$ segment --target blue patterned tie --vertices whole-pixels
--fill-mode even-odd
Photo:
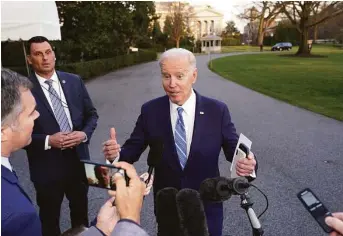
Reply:
[[[182,168],[183,170],[185,166],[187,161],[187,149],[186,132],[182,114],[183,110],[182,106],[177,108],[178,113],[178,117],[176,122],[174,138],[175,138],[175,143],[179,160]]]
[[[61,132],[70,132],[71,130],[71,128],[69,124],[67,116],[63,107],[63,105],[60,97],[52,86],[52,80],[46,80],[45,83],[48,84],[49,87],[48,92],[49,90],[49,95],[53,108],[55,116],[56,119],[60,127]]]

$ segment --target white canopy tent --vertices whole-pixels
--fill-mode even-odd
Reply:
[[[34,36],[43,36],[51,40],[61,40],[60,24],[56,5],[54,1],[1,1],[1,41],[22,41],[25,56],[26,58],[26,53],[24,45],[24,41],[28,40]]]

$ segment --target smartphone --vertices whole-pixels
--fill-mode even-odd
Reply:
[[[115,173],[119,172],[119,173],[123,175],[126,181],[126,184],[128,187],[129,183],[129,179],[124,169],[116,168],[115,166],[107,164],[102,164],[84,160],[80,160],[84,164],[86,175],[87,181],[89,186],[112,190],[116,190],[116,186],[113,178]]]
[[[333,231],[325,222],[325,217],[330,216],[332,216],[331,212],[328,211],[328,210],[313,192],[308,188],[306,188],[298,193],[297,196],[300,200],[304,206],[314,218],[323,229],[325,232],[329,233]]]

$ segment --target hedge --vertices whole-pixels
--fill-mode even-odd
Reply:
[[[140,52],[117,56],[113,58],[92,60],[93,61],[80,62],[62,65],[56,65],[56,69],[59,70],[80,75],[84,80],[86,80],[94,77],[99,76],[123,67],[129,66],[140,63],[152,61],[157,59],[157,55],[156,52],[150,51],[138,51]],[[26,68],[24,67],[11,67],[9,68],[23,75],[27,75]]]

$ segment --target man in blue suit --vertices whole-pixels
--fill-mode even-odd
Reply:
[[[1,73],[1,163],[1,227],[1,236],[38,236],[42,235],[42,231],[41,222],[31,201],[18,182],[18,179],[9,160],[11,153],[28,145],[32,141],[31,136],[34,124],[34,120],[38,118],[39,114],[36,110],[36,102],[30,90],[32,83],[26,78],[19,75],[15,72],[2,68]],[[126,186],[126,181],[122,175],[115,176],[115,181],[117,188],[117,193],[112,191],[111,194],[116,196],[116,206],[113,206],[114,197],[112,198],[103,205],[97,217],[98,219],[97,224],[81,234],[85,236],[106,235],[118,236],[125,235],[148,236],[139,224],[145,186],[138,176],[134,167],[127,163],[116,163],[116,167],[125,169],[130,181],[129,186]]]
[[[88,226],[88,201],[87,197],[88,189],[86,182],[85,171],[80,159],[89,159],[88,144],[97,125],[98,115],[84,84],[80,76],[55,70],[55,54],[50,44],[46,38],[41,36],[35,36],[28,41],[29,49],[28,61],[34,71],[29,78],[33,84],[32,93],[36,100],[37,110],[40,114],[39,118],[35,120],[31,144],[26,147],[29,164],[31,179],[35,187],[40,218],[42,222],[43,235],[48,236],[60,235],[59,221],[60,217],[61,204],[65,195],[69,201],[70,212],[72,227],[83,225]]]
[[[196,59],[192,53],[184,49],[172,49],[163,53],[160,59],[160,64],[162,76],[162,84],[167,95],[150,101],[143,105],[135,127],[130,137],[120,149],[112,129],[111,139],[104,143],[104,153],[107,159],[111,161],[117,159],[131,163],[136,162],[147,146],[151,146],[156,139],[162,140],[164,144],[163,154],[159,163],[155,168],[154,194],[165,187],[173,187],[178,189],[187,188],[198,190],[203,180],[219,176],[218,157],[222,148],[227,160],[231,162],[238,139],[234,125],[231,120],[230,114],[226,104],[221,102],[201,95],[192,88],[197,78]],[[205,211],[209,230],[211,236],[221,236],[223,224],[223,207],[222,203],[213,204],[204,202]],[[238,176],[251,176],[256,169],[256,160],[251,152],[248,158],[237,162],[236,168]]]
[[[30,91],[32,85],[28,79],[20,76],[16,73],[3,68],[1,71],[1,235],[6,236],[20,235],[21,236],[41,235],[41,222],[31,201],[18,182],[18,179],[9,161],[11,153],[22,148],[31,142],[31,134],[34,124],[34,120],[38,118],[39,114],[35,109],[35,100]]]

